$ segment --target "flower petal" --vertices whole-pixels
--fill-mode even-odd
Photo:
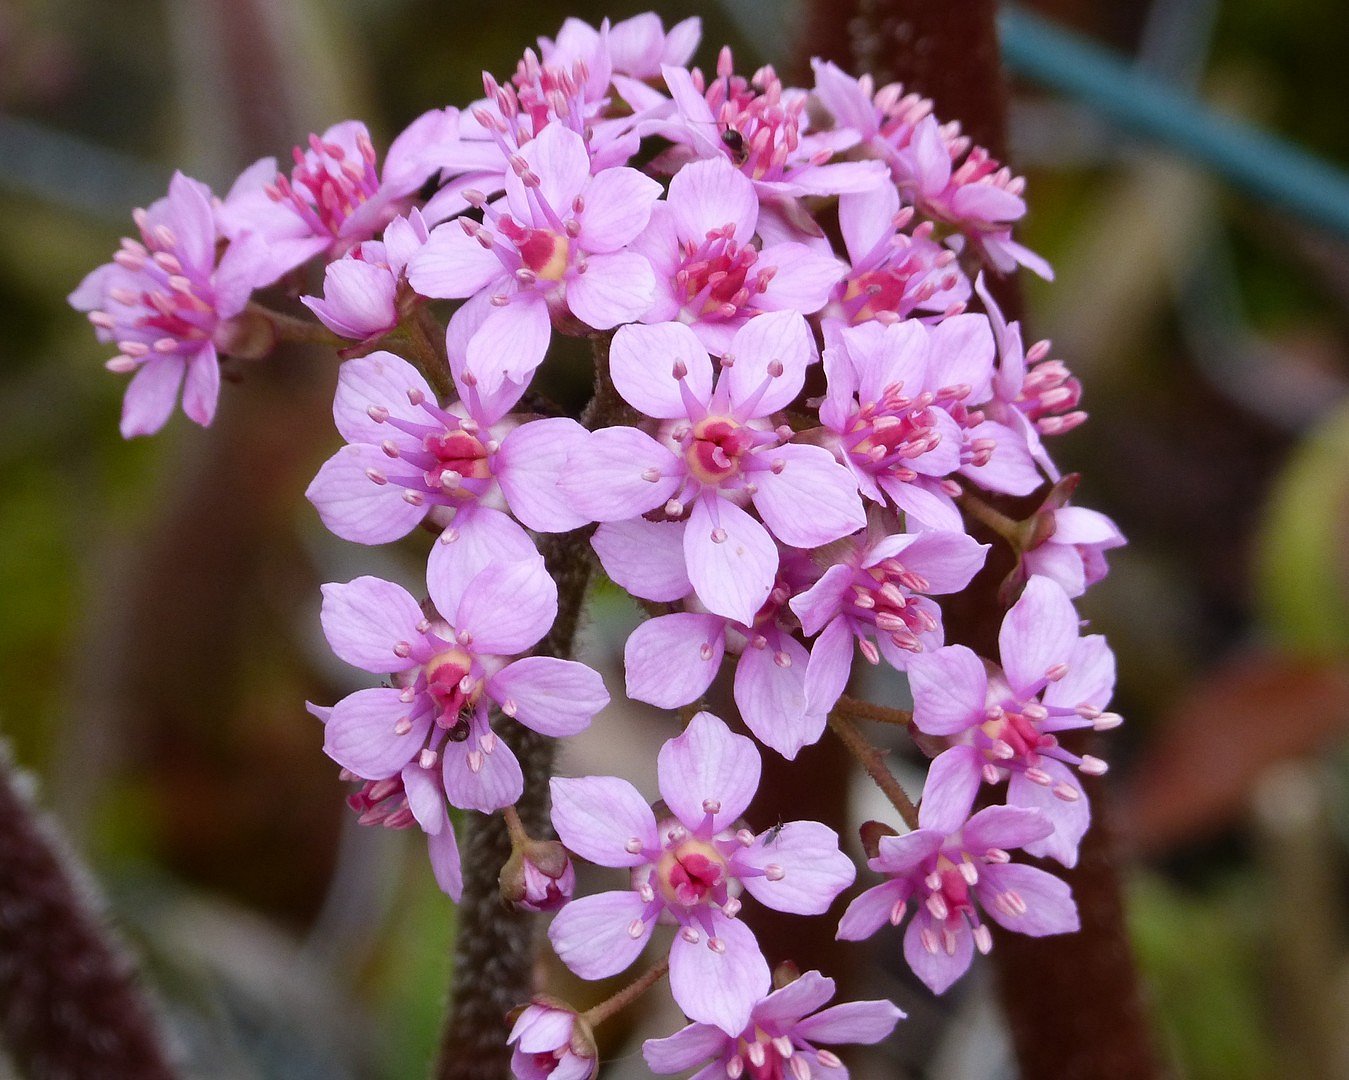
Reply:
[[[777,635],[777,640],[762,648],[746,646],[736,667],[734,682],[734,698],[745,724],[760,741],[791,761],[802,747],[816,743],[823,733],[829,706],[820,706],[811,701],[806,690],[810,655],[800,643],[785,635]]]
[[[533,542],[521,527],[504,513],[478,505],[462,508],[457,514],[452,525],[443,532],[428,556],[427,581],[429,594],[440,613],[448,619],[454,616],[468,587],[482,571],[491,566],[539,558]]]
[[[436,396],[424,377],[408,362],[390,352],[378,351],[366,356],[346,361],[341,365],[333,407],[335,425],[343,438],[352,443],[379,444],[388,439],[401,449],[422,450],[421,440],[402,431],[387,422],[377,421],[370,415],[372,408],[386,411],[392,418],[424,426],[430,419],[421,406],[413,405],[409,395],[435,403]]]
[[[698,401],[706,402],[711,395],[713,376],[710,358],[691,329],[682,323],[661,323],[652,325],[631,324],[620,327],[615,333],[609,352],[610,371],[615,388],[625,400],[646,415],[658,419],[673,419],[687,417],[688,408],[673,370],[679,364],[685,372],[683,383]]]
[[[568,277],[566,293],[568,309],[580,320],[593,328],[602,330],[637,320],[650,308],[655,299],[655,277],[650,265],[642,255],[633,250],[589,256],[584,274],[574,274]]]
[[[608,427],[591,433],[586,442],[570,455],[559,483],[560,489],[588,519],[598,521],[624,521],[659,507],[676,493],[684,477],[683,465],[670,450],[643,432],[631,427]]]
[[[543,735],[562,737],[573,735],[587,728],[595,715],[609,703],[610,698],[600,674],[582,663],[548,657],[528,657],[509,664],[490,678],[487,684],[488,694],[501,703],[504,713]]]
[[[656,1074],[671,1074],[693,1068],[719,1056],[729,1046],[730,1038],[716,1026],[705,1024],[692,1024],[663,1039],[648,1039],[643,1044],[643,1056],[649,1068]]]
[[[552,330],[547,304],[542,296],[532,289],[514,294],[508,304],[492,307],[468,342],[465,351],[465,370],[476,379],[481,394],[492,395],[507,382],[527,384],[547,352]]]
[[[647,620],[630,635],[624,649],[627,694],[630,698],[663,708],[672,709],[692,702],[704,693],[718,672],[725,648],[725,619],[715,615],[687,612],[679,612]]]
[[[622,167],[604,170],[591,178],[584,191],[584,210],[579,216],[581,230],[578,238],[588,252],[616,252],[632,241],[647,225],[652,209],[662,192],[661,184],[636,169]]]
[[[919,827],[949,834],[958,830],[968,819],[982,780],[982,755],[973,747],[966,745],[956,745],[945,750],[932,761],[925,781],[919,809]]]
[[[523,775],[518,761],[506,742],[494,737],[491,753],[484,752],[479,736],[471,734],[468,740],[461,743],[447,742],[442,749],[444,786],[450,803],[461,809],[491,813],[517,802],[523,791]]]
[[[973,956],[972,934],[965,923],[961,922],[948,938],[943,936],[943,929],[926,909],[920,909],[909,925],[904,936],[903,947],[904,956],[917,977],[935,994],[942,994],[967,971]]]
[[[817,915],[825,913],[840,893],[854,882],[856,871],[852,861],[840,851],[838,835],[824,824],[812,821],[794,821],[760,834],[752,846],[735,853],[731,867],[752,867],[759,870],[777,867],[762,876],[742,876],[742,882],[747,891],[767,907],[792,914]]]
[[[731,403],[739,418],[764,417],[784,408],[799,394],[804,383],[806,368],[815,357],[814,340],[801,312],[789,310],[759,315],[749,320],[733,337],[730,354],[735,362],[723,376],[728,382]],[[746,403],[758,398],[748,417],[738,412]],[[770,370],[777,371],[781,364],[780,374],[773,375]],[[768,388],[759,396],[766,382]]]
[[[743,245],[753,236],[758,216],[758,200],[751,181],[723,156],[686,163],[671,179],[667,200],[680,240],[702,244],[710,233],[731,224],[733,237]]]
[[[751,739],[733,733],[721,719],[707,712],[699,712],[682,734],[664,744],[658,754],[658,774],[660,791],[670,809],[689,830],[698,832],[710,816],[709,835],[732,825],[744,812],[757,790],[761,768],[760,756]]]
[[[999,648],[1002,665],[1012,689],[1019,694],[1038,692],[1048,671],[1056,665],[1070,661],[1078,639],[1079,625],[1077,613],[1061,586],[1047,578],[1035,576],[1029,579],[1021,596],[1005,616],[999,634]]]
[[[837,940],[859,941],[868,939],[890,922],[895,906],[906,898],[908,890],[905,884],[899,881],[889,881],[881,885],[870,888],[853,899],[841,918],[836,935]]]
[[[456,629],[471,634],[473,651],[503,656],[523,652],[540,640],[552,625],[557,613],[557,585],[545,568],[542,558],[536,555],[532,558],[490,566],[475,577],[465,591],[453,620]]]
[[[739,507],[715,494],[704,494],[695,501],[684,533],[684,550],[688,575],[700,600],[710,611],[746,625],[751,625],[771,590],[778,565],[778,552],[767,530]]]
[[[649,940],[655,924],[654,918],[644,919],[646,905],[634,891],[613,891],[584,897],[571,901],[557,914],[549,928],[548,937],[558,955],[571,970],[583,979],[595,980],[615,975],[631,965]],[[634,928],[639,931],[635,936],[629,932]]]
[[[423,617],[417,601],[401,586],[375,577],[365,576],[344,584],[330,583],[322,585],[323,600],[320,617],[325,636],[336,655],[347,663],[372,673],[383,674],[405,671],[417,663],[401,647],[419,641],[421,636],[417,628]]]
[[[982,661],[967,647],[956,644],[917,654],[909,661],[907,672],[914,703],[913,722],[920,731],[935,735],[955,735],[983,721],[987,688],[987,676]]]
[[[656,822],[649,804],[627,780],[606,776],[590,776],[579,778],[554,777],[550,781],[553,825],[564,845],[577,855],[598,865],[610,867],[636,867],[644,864],[661,847]]]
[[[345,697],[336,704],[324,729],[324,752],[340,765],[366,780],[382,780],[398,774],[421,750],[432,721],[431,711],[424,708],[404,734],[397,734],[396,725],[422,703],[403,703],[400,689],[380,687],[361,690]]]
[[[690,941],[682,932],[676,933],[670,954],[670,987],[675,1001],[691,1020],[715,1025],[727,1034],[738,1035],[748,1025],[753,1007],[768,991],[771,985],[770,971],[753,933],[739,920],[728,919],[719,912],[713,912],[711,920],[715,936],[711,938],[696,932],[697,941]],[[711,941],[719,942],[719,948],[712,948]]]
[[[352,542],[372,545],[390,542],[409,534],[426,515],[426,507],[412,504],[403,498],[403,488],[391,483],[378,483],[371,479],[370,469],[381,477],[390,460],[378,447],[365,442],[345,445],[325,462],[305,492],[306,498],[313,504],[326,527],[337,536]]]
[[[683,542],[684,524],[680,522],[651,522],[639,516],[626,521],[602,523],[592,536],[591,543],[610,579],[636,597],[657,602],[671,602],[682,599],[693,591],[684,564]]]
[[[460,220],[451,220],[431,230],[428,240],[408,264],[408,281],[420,296],[436,298],[466,298],[505,278],[507,273],[501,261],[492,249],[485,248],[474,238],[466,234]]]
[[[870,1045],[881,1042],[891,1034],[899,1020],[906,1015],[887,999],[841,1003],[807,1018],[795,1026],[794,1034],[812,1042],[862,1044]]]
[[[757,470],[753,475],[757,489],[752,497],[754,505],[774,535],[786,545],[808,549],[826,544],[857,531],[865,526],[866,518],[853,476],[847,468],[837,462],[831,452],[822,447],[802,444],[788,444],[764,452],[759,456],[772,462],[771,468]]]
[[[507,435],[493,462],[493,470],[514,515],[530,528],[542,532],[565,532],[579,527],[590,520],[577,511],[558,485],[569,454],[584,444],[586,430],[570,418],[556,417],[536,420],[518,426]]]
[[[988,915],[1006,929],[1035,937],[1074,932],[1080,929],[1080,920],[1070,887],[1057,877],[1037,868],[1020,864],[991,865],[985,868],[980,896]],[[998,902],[985,902],[985,892],[1004,894],[1011,891],[1025,904],[1025,912],[1019,915]]]

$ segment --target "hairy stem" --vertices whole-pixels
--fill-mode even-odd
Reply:
[[[131,961],[109,938],[64,859],[49,823],[38,820],[0,746],[0,1041],[23,1075],[38,1080],[81,1077],[117,1077],[129,1080],[166,1080],[174,1075],[160,1043],[150,1008],[142,996]]]
[[[910,829],[918,829],[918,811],[898,780],[884,763],[885,752],[869,743],[861,733],[851,719],[836,711],[829,715],[829,725],[839,739],[886,796]]]
[[[839,699],[836,705],[836,710],[852,718],[906,727],[911,724],[912,715],[911,711],[892,708],[872,703],[844,694]]]
[[[597,1025],[637,1000],[669,972],[668,960],[659,963],[644,973],[627,986],[583,1014],[583,1018],[593,1027]]]
[[[510,1075],[507,1012],[531,998],[536,954],[536,917],[504,905],[499,894],[499,873],[513,850],[506,816],[472,815],[463,844],[464,889],[459,911],[450,1008],[443,1027],[434,1075],[439,1080],[504,1080]],[[558,585],[558,614],[551,630],[535,654],[569,659],[572,653],[581,609],[593,568],[588,530],[545,536],[540,545],[547,569]],[[548,780],[552,772],[556,742],[503,717],[497,724],[498,733],[518,757],[524,777],[524,793],[516,808],[519,825],[532,837],[552,836],[547,803]],[[581,419],[591,429],[609,420],[616,398],[608,372],[608,336],[595,337],[596,383],[594,395]]]

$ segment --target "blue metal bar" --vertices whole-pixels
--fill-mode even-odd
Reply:
[[[1011,71],[1089,106],[1123,131],[1162,145],[1220,175],[1242,190],[1349,238],[1349,175],[1295,146],[1244,123],[1208,109],[1192,97],[1172,89],[1134,68],[1117,54],[1085,40],[1013,5],[1001,11],[999,24],[1004,60]]]

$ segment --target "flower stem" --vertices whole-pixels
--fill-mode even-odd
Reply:
[[[345,345],[344,341],[321,324],[279,312],[255,301],[250,301],[247,307],[248,312],[266,319],[272,327],[279,342],[315,344],[327,346],[336,349]]]
[[[664,960],[645,972],[630,984],[610,997],[582,1014],[582,1018],[593,1027],[601,1023],[639,998],[666,975],[669,970],[668,960]]]
[[[853,721],[836,710],[829,715],[829,725],[841,741],[890,801],[910,829],[918,828],[918,810],[904,791],[898,780],[883,762],[885,752],[869,743],[860,732]]]
[[[522,846],[530,840],[529,836],[514,805],[509,805],[502,810],[502,815],[509,835],[515,846]]]
[[[892,708],[864,701],[845,694],[839,698],[836,709],[851,717],[882,723],[907,727],[911,723],[912,715],[911,711]]]
[[[977,496],[967,492],[959,498],[960,506],[968,515],[986,526],[1003,538],[1015,550],[1021,550],[1024,545],[1025,530],[1022,523],[999,511]]]

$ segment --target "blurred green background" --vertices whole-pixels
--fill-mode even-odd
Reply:
[[[367,119],[379,145],[420,112],[480,94],[480,68],[508,74],[523,48],[569,15],[622,17],[650,5],[406,0],[5,0],[0,6],[0,515],[0,730],[103,887],[114,916],[145,962],[193,1075],[217,1077],[409,1077],[423,1074],[444,1000],[453,917],[412,837],[357,830],[304,699],[330,701],[353,686],[317,634],[318,583],[371,572],[418,580],[416,552],[352,550],[324,534],[301,492],[336,442],[328,417],[334,360],[297,350],[226,387],[219,422],[205,433],[176,417],[162,437],[124,444],[116,433],[122,381],[101,370],[106,353],[63,298],[129,227],[129,209],[159,195],[176,166],[224,191],[239,168],[350,115]],[[1349,1077],[1349,792],[1349,361],[1349,245],[1231,191],[1181,161],[1119,136],[1074,105],[1018,84],[1013,113],[1013,162],[1031,178],[1027,241],[1057,266],[1056,285],[1029,284],[1032,337],[1047,336],[1083,380],[1092,422],[1057,444],[1058,460],[1086,476],[1078,501],[1113,514],[1132,540],[1085,608],[1121,654],[1119,705],[1129,722],[1110,745],[1138,952],[1150,980],[1157,1023],[1183,1075],[1196,1078]],[[1034,9],[1130,56],[1156,77],[1349,166],[1348,8],[1328,0],[1042,0]],[[892,962],[867,977],[914,1013],[892,1046],[853,1074],[992,1078],[1014,1076],[986,981],[933,1003],[914,994]],[[701,13],[707,43],[733,42],[745,68],[782,55],[793,35],[789,5],[655,4],[668,23]],[[616,596],[601,596],[589,622],[588,649],[616,685],[623,633],[634,617]],[[649,750],[638,713],[616,748],[581,745],[567,761],[578,770],[602,752],[610,769]],[[632,1046],[616,1047],[611,1076],[643,1075]]]

